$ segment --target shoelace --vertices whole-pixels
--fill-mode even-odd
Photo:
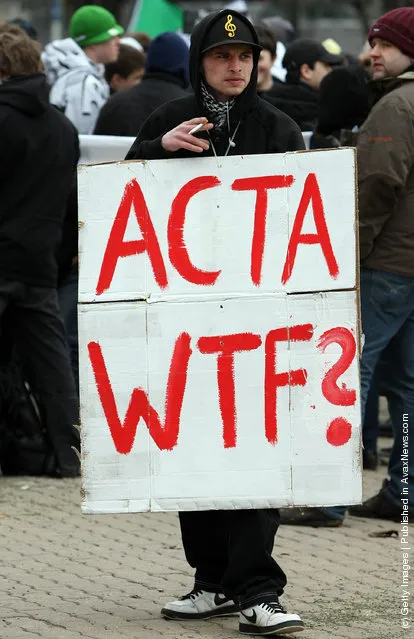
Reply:
[[[286,609],[284,609],[282,605],[278,602],[272,602],[268,603],[264,603],[260,605],[261,608],[270,613],[286,613]]]
[[[182,600],[189,599],[194,600],[201,595],[202,595],[203,591],[201,590],[194,589],[187,594],[181,597],[180,600]]]

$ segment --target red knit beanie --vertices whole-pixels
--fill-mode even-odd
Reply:
[[[392,44],[396,47],[403,53],[409,57],[414,58],[414,7],[402,7],[390,11],[379,18],[371,28],[368,35],[368,40],[371,45],[373,38],[380,38]]]

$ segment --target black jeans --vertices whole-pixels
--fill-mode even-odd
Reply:
[[[75,473],[79,467],[79,462],[71,446],[79,447],[79,434],[74,426],[79,423],[78,399],[71,367],[63,323],[60,316],[56,290],[51,288],[42,288],[0,278],[0,319],[7,321],[7,330],[11,332],[15,344],[30,384],[39,396],[45,425],[51,442],[59,469],[62,475]]]
[[[65,327],[73,373],[78,394],[79,394],[79,367],[78,344],[78,318],[77,314],[78,292],[78,264],[75,264],[58,285],[58,298],[61,316]]]
[[[271,555],[273,548],[275,535],[279,525],[279,512],[273,508],[268,510],[229,510],[186,512],[179,513],[184,551],[188,562],[195,570],[195,588],[215,592],[223,592],[226,596],[240,604],[242,608],[264,601],[275,601],[275,595],[281,595],[286,584],[286,575]]]

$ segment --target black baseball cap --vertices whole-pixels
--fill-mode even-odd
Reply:
[[[285,54],[282,63],[284,68],[288,71],[299,70],[302,64],[314,65],[318,60],[332,66],[337,66],[343,63],[343,57],[329,53],[322,44],[315,40],[303,38],[295,40],[287,45]]]
[[[227,10],[220,13],[218,19],[213,23],[204,40],[202,50],[202,54],[215,47],[230,44],[246,44],[260,51],[261,47],[258,42],[258,38],[253,26],[247,19],[235,12]]]

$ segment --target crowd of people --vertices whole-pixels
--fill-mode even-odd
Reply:
[[[367,35],[367,45],[359,57],[343,53],[336,42],[296,38],[287,28],[282,61],[277,58],[281,22],[253,24],[243,13],[231,11],[232,37],[228,37],[229,9],[209,14],[194,27],[190,48],[179,33],[163,33],[152,39],[146,33],[126,33],[110,12],[96,5],[85,5],[73,14],[67,38],[41,46],[31,25],[17,19],[0,27],[0,365],[16,352],[29,386],[36,395],[51,453],[43,472],[60,478],[79,475],[79,460],[73,449],[79,449],[79,392],[77,322],[78,240],[76,169],[79,158],[79,133],[136,137],[125,159],[155,159],[217,155],[280,153],[305,149],[303,132],[309,132],[311,149],[356,145],[358,168],[359,234],[361,316],[364,344],[360,363],[364,469],[378,468],[378,405],[380,394],[387,397],[392,433],[387,478],[376,495],[357,506],[179,513],[185,558],[195,570],[194,588],[189,594],[163,607],[162,616],[173,619],[203,619],[240,612],[239,632],[246,634],[283,634],[304,629],[300,616],[286,611],[278,600],[287,582],[283,570],[271,555],[278,525],[340,526],[348,509],[349,515],[401,521],[402,453],[414,428],[403,416],[414,416],[414,7],[398,8],[377,18]],[[414,513],[414,447],[410,447],[406,478],[408,494],[407,518]],[[0,383],[0,420],[5,402]],[[198,133],[190,133],[200,123]]]

